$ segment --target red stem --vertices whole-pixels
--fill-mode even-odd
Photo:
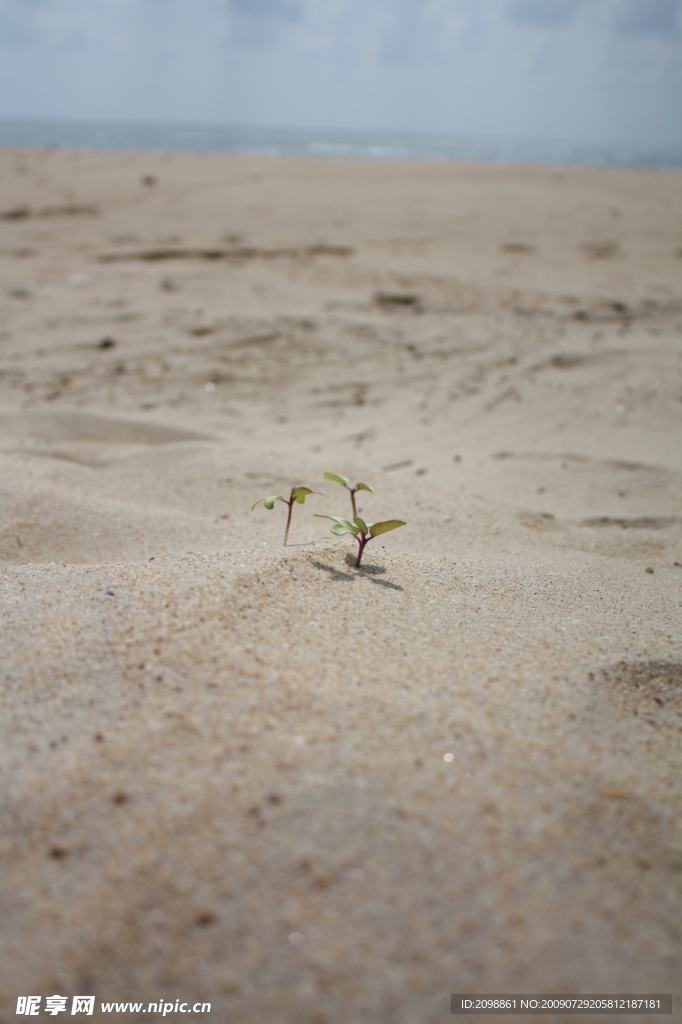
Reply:
[[[359,549],[355,567],[360,567],[362,557],[364,549],[367,544],[372,538],[368,536],[366,538],[356,534],[356,539],[359,544]]]
[[[284,537],[284,544],[286,547],[287,543],[288,537],[292,514],[294,500],[293,498],[289,500],[284,502],[288,505],[288,513],[287,520]]]
[[[349,487],[351,497],[353,516],[356,517],[357,515],[356,503],[355,499],[356,489],[350,489]]]

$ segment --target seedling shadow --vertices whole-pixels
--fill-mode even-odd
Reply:
[[[386,573],[385,567],[373,564],[362,564],[357,571],[362,574],[373,575],[382,575]],[[351,568],[355,569],[355,563],[356,555],[348,552],[344,557],[345,563]]]
[[[403,587],[386,580],[373,578],[377,575],[386,573],[384,566],[372,565],[359,566],[356,570],[353,556],[349,554],[345,559],[346,564],[355,571],[345,572],[330,565],[321,562],[315,559],[311,559],[311,565],[327,573],[337,582],[353,582],[360,577],[364,577],[374,584],[395,591],[403,591]]]
[[[357,578],[353,574],[344,572],[332,566],[325,564],[314,559],[311,559],[311,564],[315,567],[326,572],[329,575],[337,582],[353,582]]]
[[[370,576],[368,577],[371,583],[386,589],[403,592],[403,587],[386,580],[379,579],[375,579]],[[358,571],[361,575],[365,567],[361,567]],[[370,566],[365,568],[371,568]]]

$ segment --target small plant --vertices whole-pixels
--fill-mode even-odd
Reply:
[[[292,514],[294,503],[304,504],[306,497],[312,494],[321,494],[321,492],[315,492],[304,486],[294,486],[291,490],[290,498],[286,499],[282,496],[269,496],[259,499],[252,507],[251,512],[262,502],[267,510],[272,510],[276,502],[280,501],[288,506],[288,512],[283,543],[287,544]]]
[[[329,472],[325,472],[324,477],[340,484],[346,488],[350,492],[352,507],[353,517],[357,517],[357,511],[355,497],[356,492],[362,490],[373,493],[373,487],[364,483],[358,483],[351,488],[349,478]]]
[[[340,517],[336,517],[320,514],[314,514],[318,518],[326,518],[332,520],[334,524],[331,528],[331,532],[338,536],[352,534],[358,543],[359,547],[355,568],[360,566],[365,547],[375,537],[405,525],[405,521],[391,520],[370,524],[365,523],[360,517],[354,516],[353,521]]]

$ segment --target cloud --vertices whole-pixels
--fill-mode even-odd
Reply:
[[[42,0],[0,0],[0,39],[3,45],[20,44],[28,42],[38,35],[35,16],[43,5]]]
[[[636,34],[651,33],[674,33],[680,24],[682,7],[682,0],[619,0],[613,12],[613,24],[617,31],[624,33]]]
[[[0,116],[102,119],[193,120],[228,123],[426,130],[526,137],[621,141],[634,144],[682,145],[682,0],[0,0]]]
[[[302,15],[301,4],[295,0],[229,0],[229,9],[240,16],[256,20],[295,21],[301,20]]]
[[[581,0],[512,0],[506,11],[507,18],[519,24],[542,27],[556,27],[567,24],[572,21]]]
[[[227,34],[231,48],[237,51],[242,50],[246,52],[265,49],[277,45],[282,32],[300,24],[305,17],[300,0],[228,0],[222,9],[227,12]]]

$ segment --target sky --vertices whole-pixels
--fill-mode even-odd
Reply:
[[[682,147],[682,0],[0,0],[0,117],[196,122],[281,127],[404,130],[622,144]]]

